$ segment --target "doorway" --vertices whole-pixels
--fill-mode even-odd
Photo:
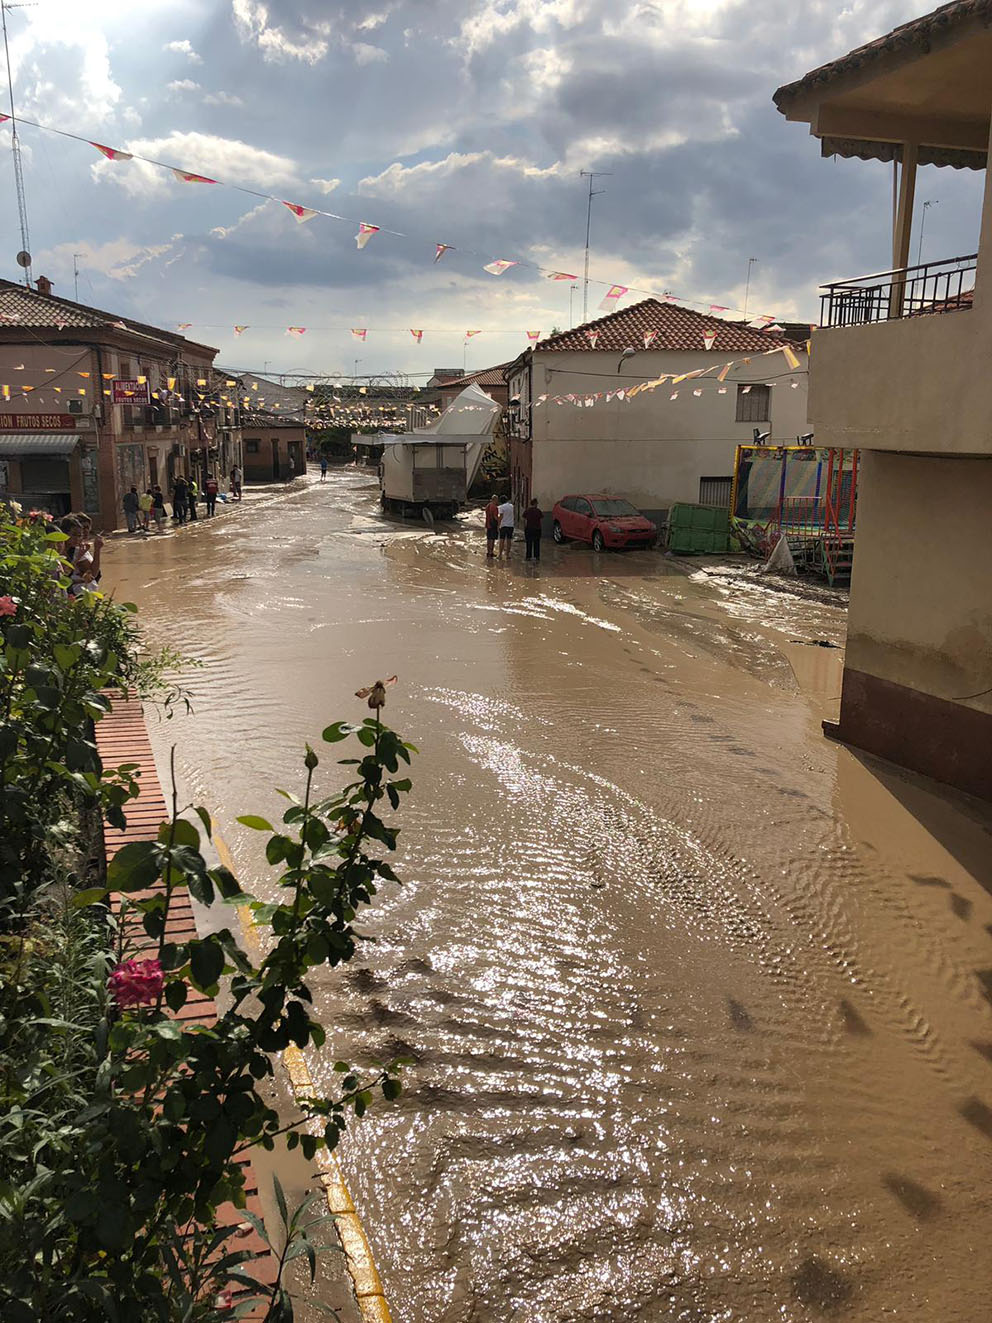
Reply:
[[[278,480],[280,476],[279,449],[279,444],[278,439],[272,439],[270,443],[271,444],[272,464],[272,474],[273,480]]]

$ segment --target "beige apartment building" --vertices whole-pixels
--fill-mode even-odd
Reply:
[[[567,494],[604,493],[627,498],[652,518],[664,519],[674,502],[730,505],[736,447],[752,441],[756,430],[771,444],[792,444],[807,431],[807,356],[805,344],[656,299],[647,299],[584,325],[549,337],[528,349],[506,368],[509,396],[510,463],[513,498],[519,509],[535,496],[546,511]]]
[[[857,748],[879,755],[985,798],[992,799],[992,371],[992,184],[987,170],[992,116],[992,5],[988,0],[956,0],[777,90],[774,101],[786,118],[808,124],[824,155],[890,163],[899,172],[890,271],[824,286],[822,327],[814,337],[809,410],[818,445],[860,448],[862,459],[855,562],[840,720],[832,733]],[[984,207],[976,253],[918,265],[909,263],[917,167],[924,164],[986,171]]]
[[[194,475],[201,484],[208,471],[223,476],[241,459],[239,403],[226,379],[211,367],[217,351],[174,333],[52,295],[50,282],[40,277],[37,290],[0,279],[0,498],[7,497],[59,514],[83,508],[102,529],[113,529],[123,522],[121,499],[132,484],[140,489],[159,483],[167,492],[178,473]]]

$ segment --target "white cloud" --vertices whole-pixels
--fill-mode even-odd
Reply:
[[[412,199],[423,196],[440,183],[458,173],[480,168],[491,172],[494,182],[497,172],[506,172],[528,179],[548,179],[561,177],[566,171],[560,162],[547,167],[540,167],[513,157],[497,157],[489,151],[468,153],[452,153],[437,162],[423,162],[407,168],[396,161],[378,175],[366,177],[359,181],[356,191],[365,196],[384,197],[407,196]]]
[[[188,38],[187,39],[176,40],[166,43],[163,49],[167,51],[185,55],[191,63],[199,64],[203,62],[201,57],[193,48]]]
[[[98,274],[119,282],[134,277],[142,267],[171,253],[184,236],[177,232],[165,243],[149,246],[141,246],[124,237],[98,244],[76,240],[55,246],[36,257],[36,265],[43,263],[50,264],[55,270],[60,264],[71,270],[74,257],[78,258],[80,271],[90,274]]]
[[[351,44],[351,49],[354,55],[356,63],[361,66],[376,63],[388,63],[389,57],[386,51],[379,47],[361,42]]]
[[[269,188],[293,183],[297,178],[296,165],[292,160],[251,146],[240,141],[197,132],[175,132],[163,137],[130,140],[126,149],[132,153],[226,182]],[[177,185],[168,171],[138,160],[128,163],[126,168],[103,159],[90,168],[95,179],[110,178],[132,196],[163,196],[175,187],[185,188],[194,186]]]
[[[368,32],[373,31],[385,23],[389,16],[387,12],[381,12],[368,15],[356,25],[356,31],[364,31]]]
[[[276,61],[295,59],[311,65],[318,63],[327,54],[328,44],[321,36],[302,33],[295,37],[288,36],[281,28],[269,26],[269,12],[267,6],[259,0],[232,0],[232,10],[236,29],[242,40],[256,43],[265,60]]]
[[[340,186],[341,182],[339,178],[326,179],[316,178],[312,178],[309,182],[321,192],[326,195],[331,193]]]
[[[269,208],[269,201],[265,200],[249,210],[240,217],[231,226],[216,226],[209,232],[214,236],[222,240],[249,224]]]
[[[166,86],[168,92],[175,94],[197,91],[200,85],[194,81],[189,79],[170,81]]]
[[[221,91],[220,92],[208,93],[203,96],[203,103],[207,105],[211,105],[235,107],[241,107],[245,104],[239,96]]]

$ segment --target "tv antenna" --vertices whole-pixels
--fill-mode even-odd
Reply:
[[[16,8],[33,7],[33,4],[17,3],[10,4],[7,0],[0,0],[0,17],[2,28],[7,75],[10,110],[10,120],[12,136],[12,151],[21,239],[21,251],[18,255],[18,262],[24,270],[25,285],[30,289],[31,283],[31,261],[26,199],[23,177],[21,153],[15,112],[11,64],[9,50],[7,24],[7,10]]]
[[[579,173],[580,177],[588,177],[589,183],[584,272],[583,299],[583,325],[588,320],[588,295],[592,201],[593,197],[605,193],[605,189],[596,190],[593,186],[594,180],[601,177],[609,177],[613,172],[599,172],[582,169]]]

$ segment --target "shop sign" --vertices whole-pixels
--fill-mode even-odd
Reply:
[[[140,381],[136,379],[113,379],[112,384],[112,404],[151,404],[149,380]]]
[[[52,413],[24,414],[0,413],[0,431],[27,431],[34,432],[75,430],[77,426],[77,416],[72,414],[56,414]]]

